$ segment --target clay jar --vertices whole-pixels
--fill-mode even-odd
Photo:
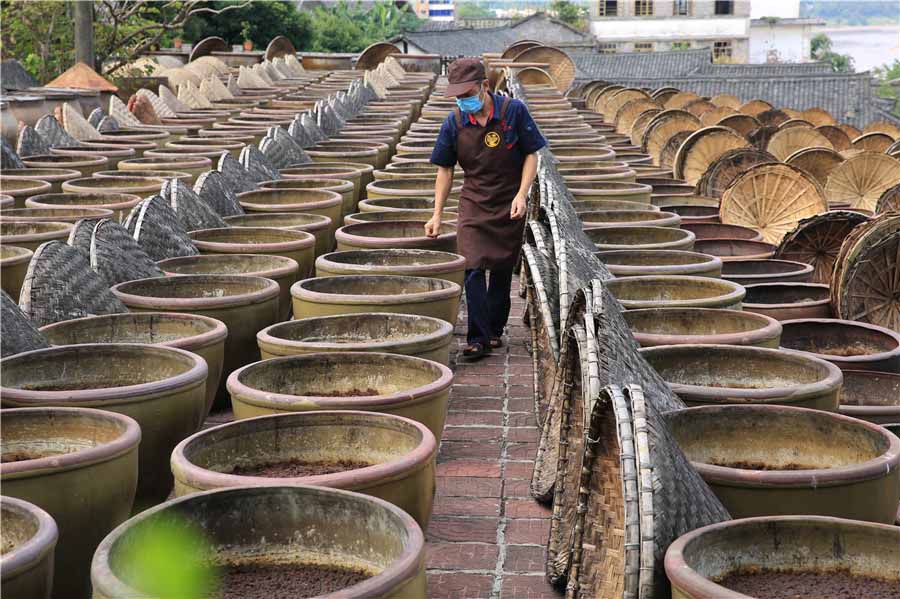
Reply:
[[[58,529],[54,520],[47,512],[33,504],[16,498],[0,496],[0,515],[3,523],[2,540],[4,550],[0,563],[0,589],[9,596],[18,597],[31,597],[37,599],[49,599],[52,590],[54,553],[58,538]]]
[[[728,589],[717,582],[727,578],[733,572],[787,571],[806,574],[811,597],[820,592],[841,592],[839,588],[828,589],[826,581],[828,574],[846,571],[849,575],[895,580],[900,569],[900,527],[821,516],[780,516],[731,520],[706,526],[683,535],[670,545],[665,556],[665,572],[672,584],[672,599],[746,599],[748,595]],[[763,588],[774,583],[776,579],[760,577],[759,582]]]
[[[404,197],[421,197],[434,199],[434,192],[435,178],[424,178],[394,179],[385,179],[373,181],[366,186],[368,199]],[[462,189],[462,183],[455,183],[451,187],[448,197],[458,201],[459,195]]]
[[[432,211],[426,210],[409,210],[405,211],[369,212],[360,212],[346,215],[343,220],[343,225],[351,225],[371,222],[402,221],[416,221],[421,223],[424,231],[424,225],[432,217]],[[455,226],[457,222],[455,213],[447,212],[441,222]]]
[[[93,192],[91,193],[72,193],[46,194],[33,197],[26,201],[26,207],[32,208],[53,209],[67,208],[72,209],[102,209],[111,210],[116,221],[121,223],[141,200],[141,196],[129,193]]]
[[[198,256],[177,257],[160,261],[156,264],[168,275],[236,275],[262,277],[275,281],[279,285],[280,291],[278,302],[279,308],[279,318],[283,320],[290,317],[291,303],[290,288],[299,278],[299,265],[296,260],[285,256],[264,254],[229,254],[205,253]]]
[[[224,352],[223,374],[217,395],[219,405],[227,405],[228,396],[225,390],[225,381],[229,373],[243,365],[260,359],[255,340],[256,332],[277,321],[279,286],[275,281],[261,277],[230,275],[182,275],[177,277],[157,277],[121,283],[112,288],[113,293],[133,312],[181,312],[211,317],[224,323],[228,330]]]
[[[225,340],[228,332],[224,324],[216,319],[198,315],[167,312],[131,313],[91,316],[59,322],[41,327],[41,332],[50,344],[59,346],[64,345],[107,343],[145,343],[182,349],[198,355],[206,361],[208,373],[205,389],[205,408],[195,426],[200,426],[211,408],[222,373]]]
[[[167,467],[168,455],[177,443],[197,430],[206,414],[205,387],[208,371],[205,361],[195,354],[175,348],[140,344],[122,343],[60,346],[21,353],[1,360],[4,371],[2,404],[6,407],[89,407],[112,411],[132,417],[141,425],[142,439],[139,452],[140,474],[135,505],[139,510],[164,500],[171,490],[172,480]]]
[[[723,261],[744,260],[754,259],[759,260],[772,258],[776,249],[774,245],[759,241],[744,239],[711,238],[709,239],[697,239],[694,245],[694,249],[700,252],[719,256]]]
[[[783,325],[767,316],[733,310],[698,308],[651,308],[625,311],[622,315],[634,335],[636,341],[643,347],[662,345],[703,344],[745,345],[778,348]]]
[[[368,250],[354,250],[330,253],[316,259],[316,277],[375,274],[373,275],[396,275],[437,278],[454,282],[462,287],[464,280],[465,258],[454,253],[414,249],[372,249]]]
[[[180,444],[172,453],[172,468],[176,481],[175,496],[225,487],[280,484],[311,485],[357,491],[389,502],[409,513],[424,529],[430,519],[435,483],[435,463],[437,443],[433,434],[422,424],[396,415],[350,411],[323,411],[272,415],[236,421],[197,433]],[[292,462],[294,473],[273,473],[270,465],[280,463],[290,471]],[[339,466],[342,462],[352,464],[349,468]]]
[[[434,202],[433,198],[420,198],[388,198],[368,199],[361,201],[358,207],[360,212],[400,212],[410,210],[421,210],[433,212],[434,206]],[[458,201],[448,198],[444,206],[444,214],[455,213],[458,211]]]
[[[342,216],[342,198],[338,193],[326,190],[304,189],[280,189],[278,190],[259,190],[244,192],[237,195],[240,204],[247,213],[274,213],[297,212],[326,216],[331,220],[331,237],[340,225]]]
[[[72,227],[72,223],[58,222],[13,222],[4,220],[0,222],[0,243],[25,248],[33,252],[42,244],[50,241],[67,239]]]
[[[192,184],[196,181],[197,177],[213,168],[211,159],[204,157],[145,157],[133,159],[123,160],[118,164],[118,169],[140,175],[141,171],[174,171],[188,173],[191,177]]]
[[[111,210],[94,208],[14,208],[0,211],[0,222],[19,222],[23,223],[34,222],[58,222],[74,224],[81,220],[94,221],[113,218],[114,214]]]
[[[836,412],[843,377],[840,370],[833,364],[801,352],[757,347],[722,345],[671,345],[640,349],[641,354],[657,371],[675,393],[689,406],[715,404],[773,404],[803,407]]]
[[[900,494],[900,439],[878,426],[861,420],[823,411],[781,406],[731,406],[698,407],[666,413],[666,421],[677,443],[734,518],[802,514],[831,516],[890,524],[895,520]]]
[[[892,373],[865,371],[843,370],[844,384],[841,390],[839,413],[886,426],[892,425],[896,430],[900,430],[900,375]]]
[[[570,191],[576,200],[620,200],[644,203],[651,203],[651,186],[638,183],[632,183],[608,181],[579,181],[568,185]]]
[[[91,177],[95,172],[108,169],[110,163],[109,159],[103,156],[93,156],[89,155],[79,156],[70,156],[51,154],[49,155],[38,155],[22,158],[23,162],[27,168],[55,168],[75,170],[81,173],[81,177]]]
[[[788,282],[808,282],[812,278],[813,266],[805,263],[783,260],[735,260],[724,263],[722,278],[744,285],[749,285],[761,283]]]
[[[624,225],[635,226],[679,227],[681,219],[678,215],[668,212],[649,210],[612,209],[608,210],[580,211],[578,215],[585,228],[616,226]]]
[[[33,196],[49,192],[52,187],[50,182],[41,180],[22,178],[16,178],[4,176],[0,178],[0,193],[14,198],[14,206],[18,208],[24,207],[27,199]]]
[[[867,323],[836,319],[802,319],[782,321],[784,331],[781,345],[786,348],[805,352],[833,363],[843,370],[868,370],[900,374],[900,334],[887,328]]]
[[[674,275],[703,276],[717,278],[721,276],[722,262],[718,257],[693,252],[674,250],[609,250],[595,253],[596,257],[600,259],[615,277],[658,275]]]
[[[406,249],[423,249],[456,253],[456,229],[455,225],[445,223],[440,226],[439,234],[435,237],[426,237],[422,221],[384,221],[345,225],[338,229],[335,234],[338,250],[385,249],[389,248]]]
[[[139,176],[146,177],[164,179],[177,179],[184,183],[189,187],[193,185],[194,177],[187,172],[162,170],[130,171],[120,170],[100,171],[94,174],[94,178],[109,178],[116,179],[134,176],[135,173],[139,173]]]
[[[683,229],[692,231],[698,240],[711,239],[735,239],[755,241],[762,241],[763,238],[761,233],[755,229],[741,226],[717,223],[684,223]]]
[[[2,285],[2,290],[9,294],[14,302],[18,302],[21,289],[27,272],[28,266],[33,255],[33,251],[29,249],[5,244],[0,244],[0,285]]]
[[[295,318],[371,312],[385,312],[423,315],[439,318],[456,325],[461,288],[458,284],[440,279],[420,277],[389,275],[351,275],[308,279],[296,283],[291,290]]]
[[[63,182],[63,188],[64,192],[83,193],[93,193],[98,192],[134,194],[144,196],[152,195],[159,192],[164,181],[163,179],[150,177],[127,176],[116,178],[84,178]]]
[[[424,536],[413,518],[397,507],[380,499],[348,491],[307,486],[268,486],[223,489],[184,496],[142,513],[116,529],[101,543],[91,568],[94,599],[113,599],[141,596],[140,590],[129,587],[121,556],[123,549],[132,546],[135,535],[161,521],[170,521],[173,516],[185,519],[198,530],[207,531],[218,565],[252,564],[290,567],[285,576],[319,577],[319,569],[303,575],[304,565],[317,564],[326,567],[361,570],[372,575],[366,580],[345,588],[322,588],[323,593],[337,592],[348,599],[379,597],[395,599],[426,596]],[[272,587],[271,593],[274,597],[281,589]]]
[[[274,324],[256,334],[262,359],[284,356],[323,352],[346,351],[356,352],[367,351],[415,356],[448,365],[453,330],[448,322],[436,318],[407,314],[379,313],[364,313],[308,318]]]
[[[303,213],[257,213],[232,216],[224,218],[225,222],[231,227],[260,227],[302,231],[312,234],[315,238],[315,253],[316,257],[328,252],[333,244],[333,240],[330,234],[331,221],[327,216]]]
[[[796,319],[819,318],[828,318],[832,317],[829,286],[824,284],[802,283],[765,283],[749,285],[745,287],[747,293],[744,310],[767,315],[782,321]]]
[[[79,178],[83,175],[77,170],[62,168],[26,168],[22,169],[3,169],[3,179],[0,184],[6,194],[6,188],[8,184],[5,178],[10,177],[19,180],[33,180],[43,187],[41,182],[45,182],[50,183],[50,189],[45,192],[37,192],[40,193],[56,193],[61,191],[62,182],[69,180]],[[24,206],[24,198],[22,202]]]
[[[427,426],[437,439],[442,434],[453,375],[448,367],[429,360],[408,356],[371,352],[330,352],[273,358],[252,364],[235,371],[229,378],[228,387],[236,420],[275,413],[332,410],[358,410],[388,413],[410,418]]]
[[[693,233],[679,229],[663,227],[647,227],[616,226],[598,228],[585,230],[585,235],[601,250],[690,250],[694,249],[695,239]]]
[[[649,308],[723,308],[740,310],[745,293],[743,287],[732,282],[706,277],[655,275],[620,278],[607,281],[606,285],[610,292],[626,309]]]
[[[89,567],[94,550],[107,533],[127,518],[132,509],[138,477],[138,445],[141,439],[141,428],[134,419],[111,411],[82,408],[46,408],[3,409],[2,448],[4,463],[0,464],[0,476],[4,495],[26,501],[46,511],[57,524],[59,535],[53,560],[53,598],[87,597],[90,593]],[[25,459],[8,461],[13,453]],[[8,592],[4,579],[3,593]],[[25,594],[15,596],[30,597],[35,595]],[[4,536],[8,527],[4,524]]]
[[[134,149],[126,147],[105,144],[103,145],[62,147],[51,148],[50,154],[55,155],[82,159],[90,157],[102,156],[108,160],[103,169],[96,170],[108,170],[117,168],[118,163],[122,160],[139,157]]]
[[[352,181],[348,180],[324,178],[318,178],[310,176],[262,182],[259,189],[274,189],[278,190],[293,189],[303,190],[308,189],[334,191],[342,197],[342,215],[355,212],[356,205],[354,195],[354,186]]]
[[[349,165],[343,166],[312,163],[313,164],[300,165],[280,170],[283,180],[289,180],[298,179],[302,180],[311,179],[315,181],[330,179],[338,181],[349,181],[354,186],[349,200],[345,199],[342,191],[331,189],[341,194],[344,199],[343,208],[344,213],[355,211],[359,201],[362,188],[361,180],[363,173],[362,166],[366,166],[371,177],[371,167],[367,165],[353,166]],[[308,188],[321,188],[332,189],[325,184],[302,186]],[[271,186],[264,183],[261,187],[268,188],[280,188],[277,186]]]

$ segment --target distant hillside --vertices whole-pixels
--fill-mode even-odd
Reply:
[[[801,0],[800,7],[800,16],[804,18],[818,18],[826,20],[830,25],[900,25],[900,0],[858,0],[850,1],[820,0]]]

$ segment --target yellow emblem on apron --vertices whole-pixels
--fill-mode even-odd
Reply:
[[[501,140],[500,136],[497,132],[491,131],[485,135],[484,142],[487,147],[494,148],[499,146]]]

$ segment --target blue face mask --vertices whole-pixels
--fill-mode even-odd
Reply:
[[[484,104],[483,99],[482,101],[480,92],[478,95],[462,98],[457,98],[456,101],[457,105],[462,112],[473,114],[479,112],[482,108]]]

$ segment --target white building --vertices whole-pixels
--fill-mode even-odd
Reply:
[[[800,0],[752,0],[751,7],[750,40],[750,63],[777,62],[810,62],[810,40],[815,34],[815,28],[824,25],[824,21],[813,19],[800,19]]]
[[[436,21],[452,22],[455,18],[455,4],[454,0],[415,0],[412,4],[417,15],[421,18]]]
[[[750,0],[600,0],[590,5],[590,32],[597,38],[600,53],[669,51],[711,47],[716,59],[725,62],[747,62],[749,57],[750,17]]]

